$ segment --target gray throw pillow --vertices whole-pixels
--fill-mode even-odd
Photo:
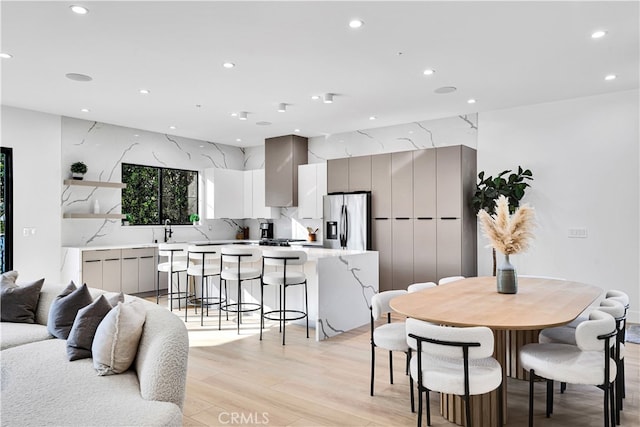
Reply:
[[[47,328],[50,334],[57,338],[63,339],[67,339],[77,314],[80,309],[92,303],[93,299],[86,284],[81,287],[76,289],[75,283],[71,282],[56,299],[51,306],[48,317]]]
[[[113,308],[104,295],[100,295],[97,299],[87,306],[80,309],[77,314],[74,322],[67,339],[67,354],[70,362],[71,361],[92,357],[91,349],[96,331],[100,323],[107,314]]]
[[[109,312],[98,326],[92,346],[92,354],[94,367],[101,376],[121,373],[129,369],[136,356],[138,347],[146,317],[146,311],[142,302],[135,300],[127,303],[120,303]]]
[[[27,323],[35,324],[35,315],[40,295],[40,292],[44,282],[44,278],[31,283],[19,285],[15,283],[18,275],[17,271],[10,271],[2,274],[0,280],[0,318],[2,322]]]

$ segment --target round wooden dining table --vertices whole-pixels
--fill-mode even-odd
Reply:
[[[507,378],[528,379],[527,374],[519,365],[517,356],[519,348],[528,343],[537,342],[539,331],[545,328],[564,325],[570,322],[603,294],[603,290],[596,286],[572,281],[530,277],[518,279],[518,292],[514,294],[502,294],[497,292],[495,277],[472,277],[421,291],[400,296],[391,300],[390,305],[394,311],[405,316],[438,324],[458,327],[483,326],[491,328],[494,333],[494,356],[502,366],[503,372],[502,396],[498,396],[498,391],[471,397],[472,422],[474,426],[498,426],[498,399],[502,399],[503,419],[506,424],[507,417]],[[463,403],[460,397],[452,395],[441,395],[440,411],[445,418],[460,425],[464,423]]]

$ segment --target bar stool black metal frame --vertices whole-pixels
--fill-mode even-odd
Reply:
[[[272,251],[271,256],[267,250],[262,257],[261,298],[260,340],[262,340],[262,335],[264,327],[264,319],[266,319],[279,322],[279,330],[282,334],[282,345],[285,345],[286,326],[286,322],[306,318],[306,337],[309,338],[308,298],[306,275],[301,282],[287,283],[287,266],[289,261],[296,260],[300,260],[300,255],[287,255],[285,251]],[[286,308],[286,291],[288,287],[304,285],[305,311],[289,309]],[[279,286],[279,308],[274,310],[264,311],[264,287],[271,285]],[[282,283],[264,283],[265,276],[265,260],[273,260],[273,265],[279,265],[283,267],[282,278]]]
[[[246,302],[242,303],[242,297],[241,286],[243,281],[261,279],[260,271],[256,269],[258,275],[242,278],[241,273],[242,270],[241,265],[243,258],[250,258],[257,255],[251,251],[244,252],[240,251],[234,253],[225,252],[225,248],[221,249],[220,280],[224,282],[225,290],[227,280],[237,280],[238,284],[237,289],[237,302],[233,303],[226,302],[225,304],[220,306],[220,310],[227,312],[235,312],[237,315],[237,332],[239,335],[241,320],[241,313],[257,311],[261,309],[261,305],[257,303]],[[223,266],[225,262],[237,264],[237,272],[235,278],[224,278],[224,272],[232,269],[225,270]],[[225,261],[225,258],[236,258],[236,260],[229,261]]]
[[[197,250],[193,250],[190,248],[187,253],[187,260],[194,259],[200,261],[200,265],[196,265],[188,266],[187,271],[187,277],[194,277],[197,276],[189,273],[189,269],[196,269],[200,270],[201,286],[200,304],[201,312],[201,326],[203,326],[204,314],[205,305],[207,310],[207,317],[209,314],[209,307],[217,305],[218,309],[219,331],[221,328],[221,306],[227,302],[227,292],[226,281],[224,285],[225,289],[225,297],[222,299],[222,283],[218,284],[219,292],[218,296],[209,296],[209,278],[216,276],[220,276],[221,272],[220,270],[213,274],[205,274],[206,266],[207,256],[217,254],[217,252],[213,250]],[[221,260],[219,256],[215,258],[220,260],[221,265]],[[201,255],[192,257],[191,255]],[[205,282],[205,280],[207,285],[205,288]],[[205,290],[206,288],[206,297],[205,294]]]
[[[169,305],[170,311],[173,311],[173,303],[174,295],[178,295],[174,298],[178,300],[178,310],[181,311],[181,305],[180,300],[185,299],[185,323],[187,320],[187,307],[189,295],[188,290],[188,282],[186,285],[184,296],[180,290],[180,272],[184,271],[186,272],[188,265],[188,261],[185,261],[185,267],[183,271],[182,269],[174,271],[174,253],[184,251],[184,248],[172,247],[159,247],[158,253],[156,297],[156,303],[159,304],[160,292],[160,266],[165,263],[160,263],[161,252],[168,252],[169,261],[167,262],[168,266],[168,287],[167,294],[169,301]],[[173,292],[173,275],[177,274],[177,292]]]

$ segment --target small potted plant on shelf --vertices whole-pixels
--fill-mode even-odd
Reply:
[[[123,220],[123,224],[124,226],[128,226],[130,225],[132,221],[132,217],[131,214],[127,213],[126,215],[125,213],[125,218]]]
[[[199,215],[196,213],[192,213],[189,217],[190,222],[192,222],[195,227],[200,219]]]
[[[77,162],[75,162],[71,165],[70,170],[72,174],[72,178],[76,180],[82,180],[84,175],[87,171],[87,165],[80,161]]]

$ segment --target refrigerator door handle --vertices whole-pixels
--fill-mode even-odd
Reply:
[[[347,206],[345,206],[345,228],[344,235],[345,233],[344,241],[345,239],[344,245],[345,250],[347,247],[348,238],[349,234],[349,222]]]
[[[342,248],[346,248],[347,238],[347,217],[346,206],[343,204],[341,208],[340,227],[340,244]]]

